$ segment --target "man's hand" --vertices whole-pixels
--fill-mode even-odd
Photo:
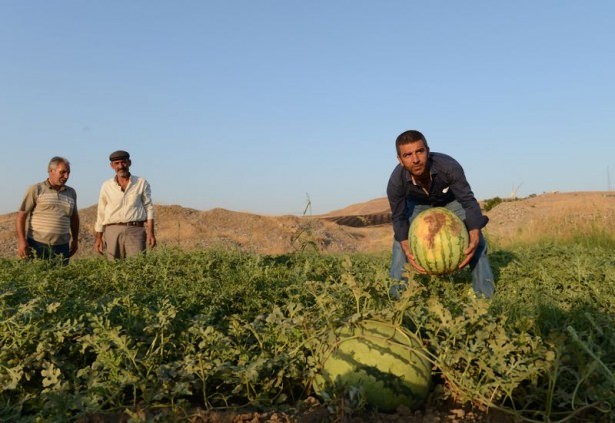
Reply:
[[[78,248],[78,240],[76,237],[72,242],[70,246],[69,253],[69,257],[71,257],[77,252]]]
[[[22,211],[18,211],[17,216],[16,227],[18,238],[18,242],[17,253],[20,258],[25,259],[29,257],[31,252],[26,239],[26,222],[28,213]]]
[[[146,223],[146,242],[150,249],[155,247],[157,242],[156,240],[155,233],[155,228],[154,219],[148,219]]]
[[[28,245],[26,241],[19,240],[18,243],[17,254],[20,258],[24,259],[28,258],[30,254],[30,250]]]
[[[408,261],[419,273],[423,274],[427,274],[427,271],[416,262],[414,257],[409,246],[408,240],[400,241],[400,243],[401,247]]]
[[[97,232],[96,235],[94,243],[94,249],[97,253],[101,255],[104,253],[103,248],[103,244],[102,233]]]
[[[147,241],[147,243],[150,248],[154,248],[155,247],[157,242],[154,234],[147,233],[146,235]]]
[[[461,269],[467,265],[471,260],[475,253],[479,243],[480,229],[473,229],[468,231],[469,233],[469,244],[464,253],[466,257],[458,267],[458,269]]]

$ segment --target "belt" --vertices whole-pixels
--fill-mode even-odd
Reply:
[[[132,222],[124,222],[112,223],[105,225],[108,226],[118,225],[123,226],[128,226],[143,227],[145,223],[144,221],[134,221]]]

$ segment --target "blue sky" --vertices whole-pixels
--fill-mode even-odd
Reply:
[[[396,163],[394,139],[406,129],[421,129],[433,150],[450,154],[462,164],[477,199],[509,196],[514,188],[520,197],[549,191],[608,190],[615,178],[615,2],[584,0],[459,1],[265,0],[174,1],[140,0],[0,0],[0,136],[5,154],[0,179],[0,213],[15,212],[28,185],[45,180],[47,161],[54,155],[66,156],[73,164],[69,184],[77,190],[81,208],[96,204],[101,181],[112,176],[107,157],[114,149],[127,149],[133,158],[132,172],[150,180],[155,202],[206,210],[218,207],[262,214],[302,214],[309,195],[314,215],[384,196],[387,180]]]

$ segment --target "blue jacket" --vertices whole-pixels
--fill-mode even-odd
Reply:
[[[410,213],[407,205],[408,199],[419,205],[443,206],[455,200],[461,204],[466,214],[465,224],[468,229],[481,229],[488,223],[488,217],[484,216],[467,180],[462,167],[456,160],[445,154],[433,152],[429,154],[427,165],[432,179],[429,190],[429,194],[425,193],[422,188],[413,184],[410,172],[398,164],[393,171],[388,181],[387,194],[392,214],[395,241],[407,241],[410,224]]]

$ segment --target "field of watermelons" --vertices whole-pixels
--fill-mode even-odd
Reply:
[[[252,421],[611,421],[615,420],[615,244],[611,238],[594,238],[561,243],[545,242],[491,249],[490,257],[496,280],[496,294],[490,301],[475,298],[470,289],[471,274],[466,270],[442,277],[411,274],[409,283],[400,298],[391,298],[387,254],[322,254],[307,251],[281,255],[259,255],[237,251],[160,249],[144,257],[111,264],[97,257],[75,260],[68,266],[3,259],[0,271],[0,420],[21,422],[192,421],[233,421],[231,416],[248,415]],[[428,392],[396,410],[377,410],[365,388],[349,379],[335,383],[323,376],[323,363],[344,337],[367,321],[384,322],[396,332],[421,342],[411,351],[430,367]],[[412,396],[419,391],[402,392],[398,382],[380,375],[381,391]],[[390,360],[394,350],[370,345],[364,354],[381,354]],[[424,376],[415,381],[423,386]]]

